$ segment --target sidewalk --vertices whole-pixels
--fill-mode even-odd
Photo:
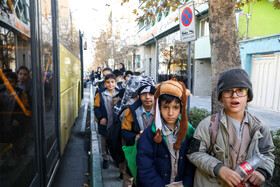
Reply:
[[[249,106],[248,109],[249,112],[254,115],[261,121],[265,124],[271,129],[269,130],[276,130],[280,129],[280,113],[268,110]],[[211,111],[211,97],[205,97],[191,96],[190,100],[190,104],[191,108],[194,107],[208,109],[206,110]]]
[[[122,187],[122,181],[118,180],[119,174],[119,170],[115,165],[112,159],[111,160],[110,164],[108,169],[102,169],[102,157],[100,145],[100,135],[98,135],[97,130],[97,125],[94,121],[94,113],[92,109],[91,107],[91,119],[92,143],[92,148],[91,152],[92,158],[91,162],[92,168],[91,167],[92,173],[92,187],[101,187],[99,186],[108,187]],[[91,106],[92,108],[93,107],[95,91],[95,88],[89,85],[91,89]]]
[[[79,109],[78,117],[76,120],[71,132],[68,142],[66,146],[63,154],[60,160],[60,164],[53,181],[52,187],[76,186],[78,187],[85,186],[89,183],[89,178],[87,177],[88,169],[88,151],[86,147],[86,143],[85,138],[86,138],[85,131],[85,126],[87,114],[87,109],[89,102],[89,89],[84,89],[85,92],[81,107]]]

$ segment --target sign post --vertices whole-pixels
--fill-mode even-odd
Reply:
[[[194,2],[192,1],[188,3],[185,6],[180,8],[179,14],[180,26],[180,30],[181,42],[188,42],[188,79],[187,90],[188,88],[191,92],[191,41],[195,41],[196,39],[195,21],[194,6]],[[190,112],[190,96],[188,96],[188,100],[187,111],[188,115]]]

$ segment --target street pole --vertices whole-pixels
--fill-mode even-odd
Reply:
[[[135,67],[136,53],[136,49],[133,49],[132,53],[133,51],[133,70],[135,73]]]
[[[84,96],[84,92],[83,90],[84,86],[83,75],[84,77],[83,72],[83,32],[82,34],[81,30],[79,30],[79,34],[80,48],[80,52],[81,68],[81,96],[82,100]]]
[[[187,89],[190,90],[191,93],[191,42],[188,42],[188,80]],[[188,96],[188,100],[187,111],[188,116],[190,112],[190,96]]]
[[[156,83],[158,83],[158,75],[159,61],[159,47],[158,40],[154,37],[153,33],[152,35],[154,40],[155,40],[156,46],[156,69],[155,67],[156,71]]]

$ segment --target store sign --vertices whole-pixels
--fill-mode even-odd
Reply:
[[[194,2],[192,1],[188,3],[184,6],[185,7],[180,8],[179,14],[180,28],[181,42],[188,42],[196,40],[195,20],[194,7]]]

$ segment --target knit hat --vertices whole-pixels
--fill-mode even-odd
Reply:
[[[185,137],[187,133],[188,129],[188,122],[186,110],[187,100],[188,102],[187,96],[190,95],[190,91],[186,89],[185,85],[181,82],[176,79],[177,78],[172,78],[171,80],[165,81],[156,86],[156,92],[154,96],[155,98],[154,114],[155,120],[156,130],[156,134],[154,138],[154,142],[159,143],[162,141],[161,131],[162,129],[162,124],[160,114],[158,99],[160,95],[165,94],[166,94],[178,97],[181,101],[182,108],[180,125],[176,142],[174,144],[174,148],[175,150],[179,150],[181,146],[181,144]]]
[[[149,93],[154,94],[156,92],[155,85],[155,80],[154,82],[153,78],[146,76],[144,76],[142,80],[140,82],[140,86],[138,90],[138,95],[142,94],[143,93]]]
[[[248,75],[244,69],[238,68],[234,68],[236,69],[230,69],[225,71],[220,74],[218,82],[217,91],[218,96],[218,100],[220,100],[222,91],[231,88],[248,88],[248,102],[249,102],[253,99],[252,84],[250,80]]]

